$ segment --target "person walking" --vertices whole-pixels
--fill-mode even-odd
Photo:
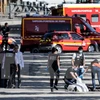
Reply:
[[[14,49],[15,53],[15,59],[16,71],[18,78],[17,76],[18,84],[18,88],[20,88],[21,80],[20,75],[20,71],[24,66],[23,56],[22,52],[19,51],[19,46],[17,45],[16,44]]]
[[[85,64],[85,55],[83,53],[83,48],[80,46],[78,49],[78,53],[74,53],[72,59],[72,66],[78,66],[77,73],[80,78],[83,79],[83,76]]]
[[[15,63],[11,65],[13,66],[10,67],[10,78],[11,84],[11,88],[15,88],[16,84],[15,79],[16,71],[16,67]],[[13,44],[11,44],[10,47],[9,51],[6,52],[11,53],[13,53],[15,57],[14,47],[15,48]]]
[[[57,49],[53,47],[52,49],[52,53],[49,54],[48,59],[48,69],[50,76],[50,84],[51,92],[53,92],[53,88],[55,88],[57,90],[59,89],[57,87],[60,73],[60,57],[58,53],[58,50]],[[54,73],[56,77],[55,81],[55,85],[54,83],[53,80],[54,82]]]

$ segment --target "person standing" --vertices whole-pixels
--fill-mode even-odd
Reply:
[[[48,59],[48,69],[50,76],[50,84],[51,92],[53,92],[53,88],[55,88],[57,90],[59,89],[57,87],[59,78],[60,70],[60,57],[58,53],[58,50],[57,49],[53,47],[52,49],[52,53],[49,54]],[[53,83],[54,79],[54,73],[56,77],[55,81],[55,84]]]
[[[8,23],[4,23],[6,24],[1,28],[2,35],[3,33],[3,37],[2,48],[5,44],[5,50],[7,50],[8,40],[8,35],[10,31],[10,29],[8,25]]]
[[[96,90],[95,79],[95,75],[97,72],[97,78],[100,86],[100,62],[96,59],[95,59],[90,63],[92,64],[88,67],[86,69],[84,73],[88,71],[88,69],[91,69],[92,82],[93,89],[91,90],[95,91]]]
[[[78,66],[77,73],[80,78],[83,79],[83,76],[85,64],[85,55],[83,53],[83,48],[80,46],[78,49],[78,53],[74,53],[72,59],[72,66]]]
[[[19,46],[17,45],[16,44],[14,49],[15,53],[15,59],[16,71],[18,78],[17,76],[18,84],[18,88],[21,88],[19,87],[21,83],[20,73],[20,71],[24,66],[23,56],[22,52],[19,51]]]
[[[10,27],[9,29],[8,23],[4,23],[6,24],[1,28],[1,30],[3,34],[3,35],[7,35],[8,37],[7,31],[9,34],[10,30]]]

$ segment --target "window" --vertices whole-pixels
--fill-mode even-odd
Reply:
[[[79,16],[84,19],[86,22],[86,15],[84,14]]]
[[[61,38],[64,39],[65,39],[69,40],[70,38],[68,34],[69,33],[63,33],[65,34],[61,34]]]
[[[53,34],[51,33],[46,33],[43,37],[44,40],[48,39],[52,39]]]
[[[92,1],[88,0],[76,0],[77,3],[90,3]]]
[[[82,37],[79,35],[75,33],[71,33],[72,39],[75,40],[80,40]]]
[[[48,31],[55,31],[53,30],[58,31],[70,31],[71,29],[71,24],[69,23],[52,23],[48,24]]]
[[[99,20],[99,15],[97,14],[92,14],[91,16],[92,22],[98,22]]]

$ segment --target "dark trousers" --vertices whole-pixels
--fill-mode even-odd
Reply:
[[[10,71],[11,69],[11,83],[15,85],[16,85],[15,79],[16,71],[16,65],[14,64],[12,65]]]
[[[17,73],[17,76],[18,86],[17,84],[18,88],[21,82],[20,77],[20,65],[18,63],[18,72],[16,72],[16,69],[15,69],[13,74],[12,75],[12,82],[15,86],[16,84],[15,77]]]
[[[60,71],[58,69],[55,73],[56,77],[54,86],[57,86],[58,84],[60,73]],[[54,78],[51,77],[50,80],[50,87],[53,88],[53,84]]]
[[[18,72],[15,74],[17,74],[18,86],[18,88],[21,82],[20,75],[20,65],[18,63]]]
[[[3,48],[5,44],[5,50],[7,50],[8,42],[8,36],[4,36],[4,38],[2,42],[2,46]]]
[[[76,83],[76,80],[74,79],[68,79],[64,78],[64,82],[65,82],[67,88],[69,85],[72,85]]]

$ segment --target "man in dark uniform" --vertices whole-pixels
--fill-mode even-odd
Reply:
[[[10,31],[10,28],[8,27],[8,23],[5,23],[5,24],[1,29],[3,36],[2,48],[5,44],[5,50],[7,50],[8,40],[8,35]]]

